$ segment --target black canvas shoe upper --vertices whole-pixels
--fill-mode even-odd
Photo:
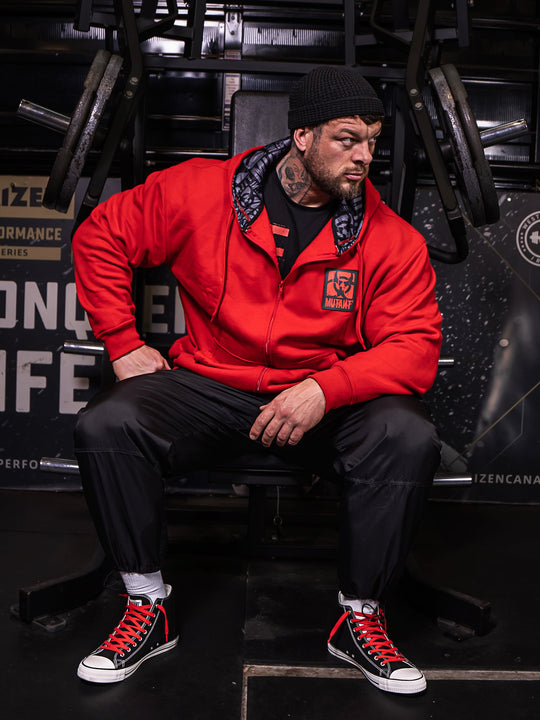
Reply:
[[[127,603],[122,619],[104,642],[80,663],[78,670],[79,677],[92,682],[114,682],[122,680],[136,670],[142,662],[151,657],[171,649],[177,644],[177,638],[172,594],[169,586],[168,597],[151,602],[145,595],[127,596]]]
[[[379,608],[374,608],[367,604],[363,604],[361,612],[357,606],[358,600],[350,605],[344,604],[344,611],[331,632],[328,641],[328,649],[333,655],[353,664],[361,670],[370,681],[381,689],[393,692],[410,693],[419,692],[425,688],[426,684],[422,673],[400,653],[388,636],[384,612]]]
[[[146,653],[167,642],[175,636],[174,619],[174,612],[168,615],[167,607],[170,603],[169,599],[159,599],[152,603],[144,596],[127,596],[127,604],[123,618],[107,639],[98,649],[97,653],[112,660],[115,666],[135,661],[140,658],[141,653]]]

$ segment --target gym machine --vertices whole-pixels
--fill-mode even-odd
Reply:
[[[435,0],[419,0],[414,28],[410,33],[394,32],[384,28],[379,21],[379,0],[374,0],[370,20],[373,38],[355,34],[354,1],[344,0],[343,7],[346,61],[355,65],[356,47],[367,42],[385,43],[400,50],[406,59],[405,70],[368,67],[362,69],[364,74],[392,84],[395,93],[390,187],[388,205],[410,222],[418,173],[429,169],[435,182],[455,247],[451,251],[429,246],[431,258],[448,263],[462,262],[468,254],[465,217],[476,227],[496,222],[499,217],[498,201],[490,168],[483,149],[521,136],[529,132],[525,120],[521,119],[480,132],[468,102],[467,92],[454,65],[433,66],[446,39],[468,41],[467,8],[464,0],[456,2],[456,31],[444,33],[435,26]],[[75,227],[87,217],[99,201],[116,153],[132,155],[132,166],[123,181],[126,187],[142,181],[142,138],[130,136],[131,124],[144,92],[145,71],[155,68],[160,62],[164,67],[187,71],[302,74],[315,66],[307,63],[200,57],[206,3],[194,0],[189,5],[187,27],[176,27],[176,1],[167,0],[168,15],[160,19],[156,16],[158,0],[145,0],[137,16],[132,0],[114,0],[115,14],[92,16],[91,0],[81,0],[75,26],[83,30],[93,23],[105,25],[107,37],[117,37],[115,52],[99,49],[89,70],[81,97],[70,118],[26,100],[21,101],[18,112],[21,117],[64,133],[64,140],[52,168],[43,203],[46,207],[66,213],[84,168],[88,153],[94,144],[98,147],[99,157],[77,216]],[[159,59],[143,57],[140,44],[151,36],[171,34],[185,38],[184,55]],[[102,121],[107,104],[110,108],[110,122],[106,130]]]

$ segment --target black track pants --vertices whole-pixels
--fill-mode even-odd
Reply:
[[[185,370],[177,369],[131,378],[98,395],[80,412],[75,432],[75,448],[86,498],[103,546],[120,571],[147,573],[160,569],[166,542],[164,503],[165,478],[210,466],[230,456],[255,449],[247,434],[268,396],[237,390]],[[440,447],[436,432],[419,399],[402,395],[384,397],[329,412],[295,447],[273,448],[274,452],[304,465],[320,475],[333,475],[342,489],[340,524],[339,583],[342,592],[359,597],[382,599],[406,558],[432,479],[440,461]]]

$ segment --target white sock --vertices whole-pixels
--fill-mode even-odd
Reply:
[[[162,599],[168,596],[164,585],[161,571],[143,574],[135,573],[119,572],[125,585],[128,595],[132,596],[137,595],[145,595],[152,603],[158,598]]]
[[[368,599],[351,598],[346,596],[340,591],[338,594],[338,603],[344,608],[351,608],[356,613],[363,614],[376,614],[379,609],[379,604],[378,600]]]

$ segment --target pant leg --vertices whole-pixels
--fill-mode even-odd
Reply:
[[[209,460],[243,449],[250,441],[247,433],[259,411],[261,397],[254,394],[243,393],[184,370],[171,370],[131,378],[116,384],[109,390],[95,396],[79,414],[75,432],[75,449],[86,499],[102,544],[118,570],[130,572],[154,572],[160,568],[166,545],[166,531],[164,501],[164,478],[208,466]]]
[[[332,453],[333,470],[342,484],[338,571],[340,588],[343,593],[362,598],[384,599],[403,569],[440,459],[440,444],[435,430],[421,401],[413,396],[384,396],[371,401],[330,413],[310,437],[304,452],[311,446],[313,459],[322,451]]]

